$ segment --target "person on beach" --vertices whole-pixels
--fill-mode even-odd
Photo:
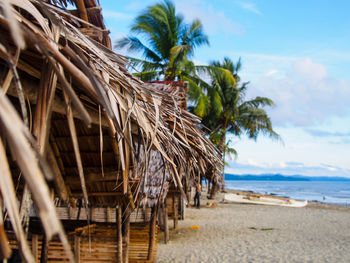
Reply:
[[[194,206],[199,209],[200,207],[200,202],[201,188],[201,184],[198,182],[196,182],[195,186],[196,192],[194,198]]]

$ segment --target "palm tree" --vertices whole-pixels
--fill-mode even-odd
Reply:
[[[148,44],[144,44],[140,39],[133,35],[123,38],[116,43],[115,47],[120,48],[127,47],[129,51],[136,52],[142,52],[143,59],[130,58],[134,67],[141,67],[141,72],[137,74],[141,79],[146,81],[158,79],[170,80],[174,80],[178,79],[185,80],[190,76],[195,76],[195,68],[193,63],[189,59],[193,56],[195,48],[200,46],[209,44],[208,38],[204,33],[201,22],[197,19],[189,24],[185,23],[182,15],[176,13],[174,4],[167,0],[149,7],[134,20],[130,32],[139,35]],[[191,79],[192,84],[197,84],[199,80],[197,77]]]
[[[218,61],[210,63],[215,68],[220,67],[230,72],[235,80],[234,81],[221,71],[211,71],[210,75],[212,82],[210,87],[207,87],[208,109],[201,122],[212,131],[210,136],[213,141],[218,147],[222,153],[222,159],[225,160],[225,153],[228,149],[226,143],[226,135],[229,133],[239,136],[245,134],[250,138],[256,140],[259,134],[261,133],[275,139],[279,139],[279,135],[273,130],[271,121],[264,108],[266,106],[273,106],[275,102],[265,97],[256,97],[250,100],[245,100],[245,93],[248,87],[248,82],[240,83],[240,79],[238,72],[241,67],[241,63],[240,59],[235,65],[229,58],[225,58],[222,63]],[[224,164],[223,166],[223,190],[224,188]]]

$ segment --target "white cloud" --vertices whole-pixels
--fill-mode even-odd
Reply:
[[[255,80],[259,77],[266,75],[272,75],[276,78],[284,77],[286,71],[290,70],[291,64],[299,60],[304,59],[301,57],[284,55],[270,54],[255,53],[239,52],[234,52],[231,50],[219,50],[219,56],[227,56],[231,58],[236,62],[241,57],[242,63],[241,77],[246,81],[250,81]]]
[[[260,15],[262,14],[260,10],[259,11],[257,7],[256,7],[254,3],[240,1],[236,2],[238,3],[240,7],[246,10],[256,14]]]
[[[218,7],[215,8],[209,4],[196,0],[182,0],[176,2],[176,7],[179,13],[183,14],[186,20],[191,21],[197,18],[201,21],[206,32],[211,35],[215,35],[223,33],[233,35],[240,35],[244,33],[244,29],[243,26],[235,22],[230,18],[226,16],[225,12],[221,10],[218,10]]]
[[[268,70],[265,74],[265,76],[269,76],[276,75],[278,72],[279,74],[279,71],[275,69],[272,69]]]
[[[274,100],[277,105],[275,108],[269,111],[275,125],[286,125],[290,124],[298,126],[309,126],[322,123],[330,118],[334,116],[344,116],[350,113],[350,108],[349,104],[350,98],[350,83],[342,79],[337,79],[329,75],[327,69],[324,65],[316,63],[309,58],[305,58],[300,60],[295,61],[283,76],[276,77],[275,74],[266,74],[259,78],[258,81],[253,82],[250,95],[261,95],[266,96]]]
[[[280,162],[279,164],[281,168],[286,168],[287,166],[288,165],[284,162]]]
[[[253,166],[258,167],[262,167],[260,168],[265,167],[266,167],[266,164],[260,163],[257,162],[251,159],[248,159],[248,160],[247,164]]]

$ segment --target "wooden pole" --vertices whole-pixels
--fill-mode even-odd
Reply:
[[[155,244],[155,240],[156,226],[156,207],[152,207],[151,216],[150,225],[149,240],[149,244],[148,255],[147,260],[152,260],[153,252]]]
[[[177,229],[178,225],[178,202],[176,202],[176,195],[174,192],[173,197],[173,208],[174,224],[174,229]]]
[[[188,180],[186,180],[186,194],[188,202],[186,206],[188,206],[190,202],[191,198],[191,189],[190,184]]]
[[[180,196],[176,199],[178,199],[180,210],[180,219],[183,220],[184,220],[184,200],[182,196]]]
[[[42,244],[41,254],[40,263],[46,263],[48,259],[48,243],[45,232],[43,235]]]
[[[37,261],[38,259],[38,235],[34,234],[32,236],[32,252],[35,260]]]
[[[80,240],[81,240],[80,236],[74,235],[74,254],[76,262],[78,263],[82,262],[80,260]]]
[[[89,22],[86,8],[85,7],[84,1],[82,0],[77,0],[76,3],[78,9],[79,15],[81,19],[87,22]],[[83,24],[83,27],[86,28],[89,26],[87,24]]]
[[[158,225],[160,228],[160,230],[164,231],[164,214],[163,216],[164,210],[164,205],[162,204],[161,203],[160,208],[158,214],[158,219],[157,217]]]
[[[111,222],[112,222],[111,208],[109,207],[107,207],[106,210],[106,222],[110,223]]]
[[[128,259],[129,253],[128,255],[129,249],[130,231],[130,209],[131,208],[127,207],[124,210],[123,216],[122,218],[123,223],[122,232],[124,248],[123,253],[123,263],[128,263]]]
[[[168,218],[168,211],[166,199],[165,198],[164,207],[164,235],[164,242],[167,243],[168,243],[169,239],[169,235]]]
[[[123,249],[122,230],[122,211],[121,206],[119,203],[118,206],[116,208],[116,223],[117,243],[117,262],[122,262],[123,258]]]

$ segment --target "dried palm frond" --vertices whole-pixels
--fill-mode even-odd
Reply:
[[[96,119],[95,125],[102,125],[111,131],[113,142],[113,151],[118,158],[117,165],[121,167],[122,181],[121,193],[130,200],[152,199],[151,205],[156,204],[158,200],[166,194],[168,186],[172,180],[182,191],[182,177],[193,178],[199,174],[215,178],[217,174],[208,175],[205,171],[221,163],[217,149],[204,135],[199,127],[200,123],[199,119],[179,106],[183,99],[164,90],[155,89],[151,84],[145,84],[127,71],[125,59],[84,34],[77,28],[72,15],[40,0],[0,0],[1,6],[5,5],[12,12],[4,12],[3,6],[0,11],[0,34],[5,36],[9,44],[0,55],[2,61],[17,51],[17,56],[13,63],[13,68],[21,71],[20,78],[29,74],[33,78],[42,80],[42,87],[33,87],[32,103],[44,105],[39,127],[47,132],[41,132],[46,139],[50,126],[50,110],[68,115],[70,133],[76,158],[81,187],[86,204],[93,201],[85,187],[82,159],[79,155],[79,137],[75,119],[80,119],[88,126]],[[49,196],[49,191],[43,175],[51,173],[46,167],[42,147],[47,140],[33,137],[16,113],[15,108],[2,92],[0,96],[0,121],[5,131],[3,138],[7,141],[12,155],[23,173],[49,240],[53,234],[59,234],[63,243],[68,247],[61,225],[56,216],[54,206]],[[45,80],[46,71],[40,70],[43,64],[48,66],[49,73],[57,78],[57,86],[53,91],[51,81]],[[161,159],[159,172],[152,170],[152,160],[156,155]],[[141,182],[131,194],[129,182],[131,176]],[[58,101],[63,105],[69,105],[68,112],[52,107]],[[39,89],[47,89],[50,95],[38,97]],[[51,4],[67,5],[66,1],[50,0]],[[14,38],[14,33],[25,42],[26,49],[19,50],[24,47],[19,40]],[[28,63],[28,57],[41,62],[37,65]],[[30,89],[23,85],[24,95]],[[20,94],[10,93],[18,98]],[[105,113],[99,115],[99,109]],[[9,79],[4,83],[9,86]],[[102,157],[100,162],[103,167]]]
[[[57,217],[55,208],[50,198],[49,190],[45,181],[42,169],[43,164],[39,164],[37,157],[37,154],[32,146],[33,139],[27,128],[23,123],[10,103],[1,90],[0,91],[0,122],[5,132],[5,137],[10,147],[11,153],[15,158],[22,171],[27,184],[32,194],[35,203],[39,211],[39,215],[47,237],[49,241],[53,235],[58,234],[66,250],[68,256],[73,262],[73,256],[67,239],[64,232],[61,224]],[[8,209],[13,209],[17,211],[17,205],[13,207],[13,200],[9,205]],[[17,221],[15,211],[12,219]],[[1,178],[5,177],[6,173],[1,173]],[[25,248],[23,250],[23,255],[27,253]],[[3,198],[4,197],[4,193],[2,189]]]
[[[5,206],[9,215],[10,220],[17,239],[19,244],[20,249],[24,259],[28,262],[35,262],[34,258],[27,244],[23,229],[22,228],[20,218],[18,211],[16,196],[10,170],[8,164],[5,150],[1,138],[0,141],[0,192],[4,201]]]

